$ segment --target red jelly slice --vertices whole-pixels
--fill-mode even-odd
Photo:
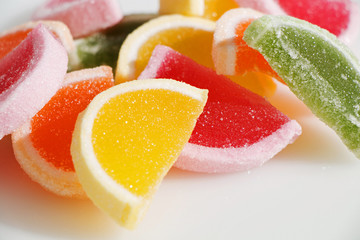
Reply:
[[[138,78],[142,79],[151,78],[170,78],[184,82],[197,87],[209,90],[208,100],[189,141],[191,148],[185,148],[178,162],[182,160],[186,164],[180,164],[182,168],[190,170],[208,172],[228,172],[248,169],[260,165],[279,151],[295,138],[301,131],[297,123],[291,120],[260,96],[236,84],[224,76],[216,74],[213,70],[198,64],[191,59],[167,47],[161,45],[156,47],[146,69]],[[260,154],[253,154],[259,146]],[[285,129],[286,135],[278,134]]]
[[[350,14],[351,0],[300,0],[277,0],[285,12],[290,15],[310,22],[328,30],[336,35],[340,35],[344,29],[347,29],[350,19]]]

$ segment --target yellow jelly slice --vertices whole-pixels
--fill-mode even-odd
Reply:
[[[183,83],[168,79],[151,79],[149,80],[138,80],[120,84],[100,94],[93,100],[85,111],[79,115],[74,132],[71,150],[74,161],[74,165],[80,181],[89,198],[101,209],[112,217],[120,224],[128,228],[134,228],[141,218],[158,186],[181,152],[184,146],[188,141],[195,126],[197,119],[203,110],[207,97],[207,90],[202,90]]]
[[[172,164],[172,160],[181,150],[183,146],[188,140],[188,136],[191,132],[194,121],[202,108],[198,100],[190,98],[182,93],[172,92],[162,89],[152,89],[127,93],[113,98],[101,108],[94,123],[92,134],[92,140],[94,151],[98,160],[102,167],[110,177],[123,186],[134,195],[141,196],[146,196],[150,194],[163,176]]]

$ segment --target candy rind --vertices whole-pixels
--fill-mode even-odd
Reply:
[[[291,120],[283,125],[280,129],[255,144],[241,148],[211,148],[190,143],[187,143],[178,159],[175,163],[174,166],[181,169],[198,172],[211,173],[223,173],[239,171],[247,171],[263,165],[267,161],[272,158],[289,144],[293,143],[302,132],[301,127],[296,120]],[[237,162],[233,160],[237,158]]]

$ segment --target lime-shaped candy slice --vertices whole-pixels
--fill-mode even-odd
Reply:
[[[244,38],[248,45],[256,49],[264,56],[271,66],[288,85],[291,90],[311,109],[313,113],[332,128],[338,134],[349,149],[353,151],[356,156],[360,158],[360,66],[358,61],[348,48],[329,32],[305,21],[286,16],[265,16],[253,22],[245,31]]]

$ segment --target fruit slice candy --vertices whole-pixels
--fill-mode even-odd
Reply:
[[[292,91],[311,109],[313,113],[330,126],[338,134],[349,149],[353,151],[356,156],[360,158],[360,140],[359,136],[360,132],[360,66],[358,61],[348,48],[333,35],[327,31],[305,21],[286,16],[264,16],[251,24],[244,33],[244,39],[248,45],[256,49],[262,53],[272,67],[287,84]]]
[[[155,18],[144,24],[138,28],[127,37],[120,49],[116,72],[116,83],[119,83],[136,79],[146,66],[150,58],[152,52],[156,45],[160,44],[168,46],[193,59],[197,62],[210,68],[214,68],[211,52],[215,26],[215,22],[205,19],[194,17],[188,17],[177,15],[168,15]],[[260,94],[272,94],[276,88],[272,78],[266,76],[251,75],[247,76],[235,76],[232,80]]]
[[[34,28],[40,24],[44,25],[63,45],[68,53],[69,61],[69,65],[74,66],[78,66],[78,59],[76,55],[74,41],[70,32],[67,26],[61,22],[55,21],[31,21],[33,22],[28,22],[17,26],[4,32],[0,33],[0,58],[4,57],[4,56],[10,52],[21,43]]]
[[[76,171],[83,187],[90,199],[101,209],[111,216],[120,224],[128,228],[134,228],[144,213],[161,181],[175,161],[189,138],[197,120],[203,109],[207,96],[207,91],[198,89],[186,84],[172,80],[152,79],[140,81],[136,80],[118,85],[98,95],[90,104],[84,112],[79,115],[75,128],[71,150]]]
[[[216,20],[225,12],[230,9],[238,7],[238,4],[233,0],[171,0],[173,1],[165,0],[159,0],[159,14],[180,14],[190,16],[194,16],[201,17],[212,20]]]
[[[115,69],[118,58],[119,50],[125,39],[128,35],[138,27],[156,16],[157,15],[151,14],[134,14],[125,16],[118,24],[111,28],[101,32],[99,32],[85,38],[79,39],[76,42],[77,53],[79,57],[81,66],[83,68],[87,68],[96,67],[102,65],[107,65]]]
[[[208,101],[197,123],[189,142],[184,149],[175,166],[183,169],[201,172],[224,172],[243,171],[260,166],[293,141],[301,134],[301,128],[296,121],[290,119],[275,108],[263,98],[234,83],[222,75],[218,75],[212,70],[198,64],[189,58],[165,46],[158,45],[155,49],[147,67],[139,78],[172,78],[200,88],[205,88],[209,89]]]
[[[236,0],[241,7],[249,7],[268,14],[277,15],[288,15],[305,20],[326,29],[340,38],[343,42],[348,44],[353,42],[356,38],[359,30],[360,17],[358,4],[349,0],[270,0]]]
[[[112,26],[119,22],[122,18],[122,15],[118,1],[114,0],[50,0],[40,7],[37,10],[33,15],[33,20],[55,20],[64,22],[69,28],[74,38],[77,38],[89,35],[93,33]]]
[[[68,58],[66,51],[60,42],[54,38],[50,32],[43,26],[39,24],[19,46],[0,60],[0,140],[3,136],[11,133],[33,117],[50,99],[60,87],[67,69]]]
[[[275,71],[271,68],[262,55],[258,51],[251,48],[242,40],[243,33],[251,22],[255,19],[261,17],[263,14],[254,10],[245,8],[237,8],[228,11],[217,21],[214,36],[212,53],[216,71],[218,74],[231,75],[243,75],[250,71],[255,72],[261,72],[282,81]]]
[[[46,189],[54,193],[62,196],[78,198],[85,198],[86,195],[78,181],[74,168],[70,152],[70,147],[75,124],[78,114],[86,108],[94,96],[114,85],[112,72],[112,68],[104,66],[92,69],[88,69],[71,72],[66,75],[63,85],[46,105],[28,122],[12,134],[13,146],[14,152],[17,160],[28,175]]]

